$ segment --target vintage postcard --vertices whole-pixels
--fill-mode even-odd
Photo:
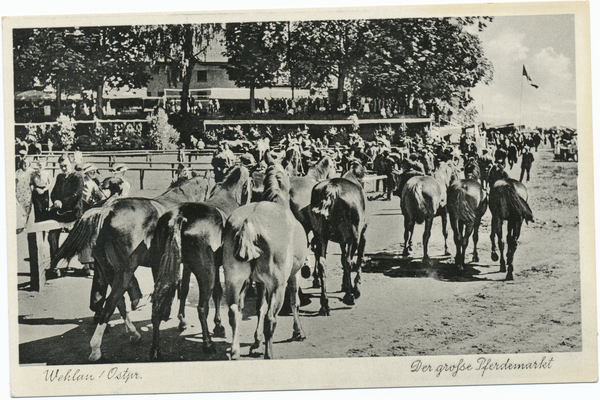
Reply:
[[[573,383],[598,381],[591,82],[590,5],[582,1],[519,3],[361,6],[323,8],[8,16],[2,22],[3,55],[10,395],[16,397],[240,392]]]

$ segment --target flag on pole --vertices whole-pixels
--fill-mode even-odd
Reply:
[[[526,78],[530,84],[532,86],[537,89],[539,86],[533,83],[532,80],[528,74],[524,65],[523,66],[523,73],[522,73]]]

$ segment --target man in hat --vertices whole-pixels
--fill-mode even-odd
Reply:
[[[121,192],[120,196],[127,197],[129,194],[131,186],[129,182],[124,178],[125,173],[129,168],[124,164],[120,163],[115,165],[111,168],[112,178],[116,178],[121,180]]]
[[[105,200],[107,196],[102,191],[99,186],[99,182],[98,182],[96,177],[98,172],[97,167],[89,163],[83,165],[82,171],[84,182],[83,192],[82,196],[83,202],[83,210],[84,212],[93,207],[97,206],[101,202]]]

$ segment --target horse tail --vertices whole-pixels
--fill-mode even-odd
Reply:
[[[406,186],[407,193],[409,193],[413,201],[413,205],[416,209],[415,219],[418,224],[424,223],[424,220],[435,215],[436,210],[434,208],[433,201],[431,198],[427,198],[423,195],[422,180],[416,180],[416,182],[408,182]]]
[[[257,244],[259,234],[257,230],[258,222],[251,216],[246,218],[238,229],[234,239],[234,253],[236,258],[241,261],[251,261],[261,256],[262,251]]]
[[[313,213],[322,215],[324,218],[328,218],[331,213],[336,200],[339,198],[342,188],[340,184],[334,183],[330,183],[324,187],[324,195],[319,204],[312,208]]]
[[[51,261],[51,268],[56,268],[60,260],[64,259],[69,260],[87,248],[93,248],[95,246],[97,238],[106,218],[112,211],[112,207],[99,207],[88,210],[74,225],[69,234],[63,243],[59,248],[55,256]]]
[[[510,214],[515,214],[523,218],[527,222],[534,222],[533,214],[526,200],[521,197],[518,193],[514,185],[506,185],[506,198],[507,204]]]
[[[452,200],[452,204],[450,206],[450,198],[449,201],[449,205],[456,213],[459,220],[464,222],[471,223],[476,219],[476,213],[471,204],[467,198],[467,194],[465,189],[459,186],[453,186],[453,191],[454,195]]]
[[[153,314],[158,315],[160,319],[164,321],[168,320],[170,313],[172,304],[178,284],[180,280],[181,246],[181,237],[182,225],[187,219],[180,214],[177,214],[170,217],[166,223],[160,220],[155,233],[157,239],[156,243],[158,252],[162,254],[159,265],[159,269],[156,275],[153,296],[152,294],[153,310]]]

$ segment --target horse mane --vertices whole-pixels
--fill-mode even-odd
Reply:
[[[306,176],[315,180],[318,182],[322,180],[330,178],[330,174],[334,168],[334,164],[332,159],[328,156],[324,156],[314,165],[310,168]]]
[[[250,182],[250,174],[247,168],[243,166],[237,166],[229,170],[224,180],[214,186],[209,197],[213,197],[217,193],[221,191],[228,191],[233,192],[239,205],[241,203],[242,189],[246,183]],[[248,188],[246,189],[249,191],[252,189]]]
[[[172,200],[181,202],[186,200],[199,202],[204,200],[207,198],[209,186],[207,180],[202,177],[194,177],[184,181],[170,188],[165,192],[153,199],[159,202],[163,200]]]
[[[362,181],[366,173],[366,169],[361,163],[357,161],[353,161],[350,166],[349,170],[341,177],[349,180],[354,182],[362,186]]]
[[[273,202],[289,207],[289,197],[290,181],[288,175],[280,164],[275,164],[268,167],[266,172],[263,184],[264,186],[262,200],[265,201]]]
[[[474,179],[479,180],[481,176],[481,172],[480,169],[479,164],[475,158],[469,158],[465,166],[464,172],[465,174],[465,178],[468,179]]]

